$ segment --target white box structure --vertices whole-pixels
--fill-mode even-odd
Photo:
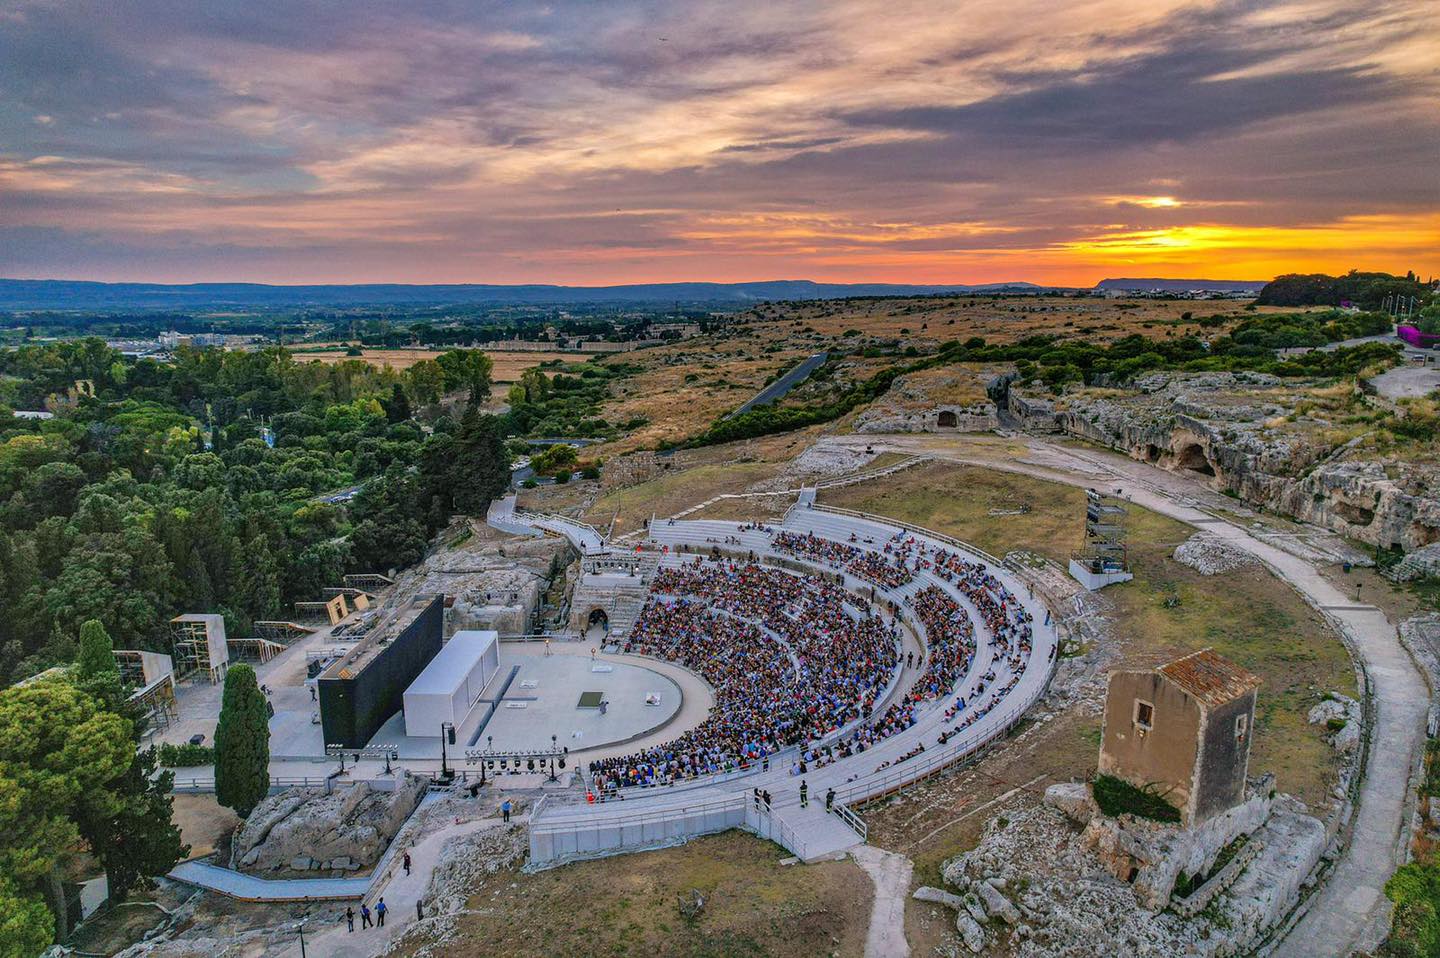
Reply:
[[[487,685],[499,670],[499,640],[497,631],[464,630],[456,632],[435,656],[403,694],[403,708],[406,736],[440,736],[442,723],[448,722],[459,728]]]

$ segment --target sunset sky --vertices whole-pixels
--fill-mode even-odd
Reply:
[[[802,3],[509,3],[250,0],[6,0],[0,7],[0,276],[152,281],[605,283],[802,278],[828,281],[1093,283],[1108,275],[1264,279],[1282,271],[1440,270],[1440,25],[1435,0],[1182,3],[1165,0],[982,0],[951,3],[866,0]]]

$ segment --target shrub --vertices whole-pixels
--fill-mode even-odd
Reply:
[[[159,762],[164,767],[193,767],[214,764],[214,749],[208,746],[187,744],[177,745],[162,743],[159,748]]]
[[[1385,892],[1395,905],[1391,935],[1380,953],[1398,958],[1418,958],[1440,954],[1440,867],[1432,861],[1416,861],[1401,867],[1386,883]]]
[[[1157,792],[1153,785],[1147,785],[1143,788],[1137,787],[1117,777],[1103,774],[1097,775],[1092,785],[1092,793],[1102,812],[1112,817],[1128,813],[1138,817],[1166,823],[1177,823],[1182,819],[1179,810]]]

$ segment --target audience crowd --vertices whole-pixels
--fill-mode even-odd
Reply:
[[[795,776],[865,751],[880,741],[915,725],[917,705],[954,693],[974,664],[977,653],[975,621],[955,595],[932,582],[902,600],[925,630],[925,669],[905,696],[894,701],[879,719],[870,714],[901,664],[898,626],[824,576],[795,574],[755,564],[697,557],[692,563],[658,572],[650,596],[625,645],[626,650],[676,662],[700,674],[715,688],[716,706],[700,725],[667,744],[624,757],[590,763],[593,786],[601,798],[624,786],[663,784],[690,777],[768,763],[772,755],[788,746],[802,745],[789,770]],[[923,572],[950,585],[979,614],[991,655],[988,670],[946,707],[940,745],[991,712],[1017,684],[1029,662],[1033,642],[1032,615],[985,566],[901,530],[877,549],[873,539],[839,542],[809,533],[773,530],[757,523],[748,527],[770,533],[774,550],[852,573],[888,590],[902,588]],[[923,742],[879,769],[924,753]],[[865,719],[837,740],[819,742],[857,719]],[[1008,666],[1005,684],[996,686],[1000,664]]]
[[[788,746],[819,740],[858,719],[867,718],[896,672],[899,656],[899,630],[843,590],[817,576],[802,576],[752,564],[696,559],[691,564],[658,572],[649,598],[626,642],[625,650],[675,661],[700,674],[715,688],[716,704],[707,720],[669,744],[622,758],[592,764],[591,771],[600,787],[659,783],[748,765]]]

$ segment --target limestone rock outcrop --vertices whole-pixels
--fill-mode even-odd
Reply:
[[[1349,697],[1337,694],[1332,694],[1308,711],[1307,719],[1310,724],[1326,724],[1329,731],[1327,738],[1336,749],[1343,753],[1352,753],[1359,744],[1362,714],[1360,703]]]
[[[1440,578],[1440,543],[1434,543],[1409,553],[1387,573],[1388,577],[1397,582],[1408,582],[1426,578]]]
[[[267,798],[256,807],[237,834],[235,853],[240,869],[253,872],[322,870],[327,871],[350,871],[374,866],[427,791],[429,778],[406,776],[393,791],[380,791],[363,782],[326,793],[322,788],[294,788]]]
[[[997,402],[1016,375],[1014,367],[963,363],[944,367],[919,371],[897,378],[886,393],[859,416],[856,422],[856,431],[860,433],[987,431],[998,428]]]
[[[1264,508],[1311,523],[1364,543],[1413,551],[1440,541],[1440,467],[1399,457],[1367,458],[1357,443],[1365,437],[1343,421],[1350,416],[1343,409],[1333,414],[1320,407],[1327,402],[1340,408],[1344,388],[1313,381],[1284,380],[1262,373],[1171,373],[1145,375],[1125,389],[1076,388],[1057,398],[1030,387],[1008,389],[1007,409],[1027,430],[1064,432],[1119,450],[1136,459],[1174,471],[1199,475],[1212,487]]]
[[[1207,576],[1226,574],[1237,571],[1248,566],[1258,565],[1258,560],[1252,555],[1209,533],[1199,532],[1176,548],[1173,555],[1175,560]]]
[[[536,538],[507,535],[476,521],[459,531],[465,540],[455,547],[437,550],[397,578],[395,594],[441,593],[454,598],[446,610],[446,635],[465,629],[494,630],[504,634],[528,633],[532,617],[552,577],[573,559],[574,552],[565,540],[555,537]]]
[[[942,878],[967,907],[957,915],[957,928],[967,949],[979,952],[993,936],[1006,953],[1034,958],[1119,954],[1168,958],[1181,955],[1215,958],[1246,953],[1289,912],[1325,848],[1325,827],[1285,795],[1272,799],[1264,782],[1250,801],[1202,826],[1199,833],[1124,816],[1117,820],[1100,814],[1084,785],[1058,785],[1048,788],[1044,803],[1016,799],[987,823],[979,845],[942,865]],[[1178,874],[1205,880],[1183,897],[1172,894]],[[1228,862],[1217,868],[1220,850],[1231,846]],[[1231,843],[1242,833],[1248,837],[1243,845]]]

